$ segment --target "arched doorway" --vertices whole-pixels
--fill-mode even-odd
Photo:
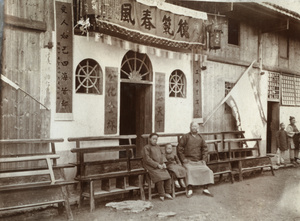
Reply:
[[[120,89],[121,87],[120,96],[120,135],[124,135],[135,134],[137,135],[136,146],[137,144],[137,156],[140,156],[142,147],[145,145],[145,140],[141,139],[141,135],[145,133],[151,133],[152,129],[152,83],[153,79],[152,66],[150,59],[147,55],[132,51],[128,51],[124,56],[121,64],[121,81]]]

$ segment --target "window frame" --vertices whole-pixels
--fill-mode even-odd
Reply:
[[[169,78],[169,97],[176,98],[186,98],[187,96],[187,82],[186,77],[183,71],[179,69],[176,69],[172,71]],[[181,75],[180,79],[181,78],[183,82],[182,84],[181,82],[182,87],[181,92],[175,92],[172,88],[171,85],[171,80],[175,78],[174,77],[172,79],[172,77],[175,73],[177,77],[178,75],[177,76],[178,71]],[[175,81],[173,88],[177,86],[176,82]],[[176,95],[180,93],[182,94],[182,96],[178,96]],[[174,93],[174,96],[171,94]]]

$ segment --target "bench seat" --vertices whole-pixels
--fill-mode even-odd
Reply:
[[[50,181],[37,182],[33,183],[26,183],[3,186],[0,186],[0,192],[5,191],[15,190],[26,189],[43,188],[55,187],[56,186],[72,185],[77,183],[77,181],[72,181],[56,180],[58,181],[53,184],[52,185]]]
[[[106,173],[93,175],[77,177],[76,176],[75,180],[82,181],[89,181],[96,180],[107,179],[120,177],[124,177],[128,176],[137,175],[145,174],[146,172],[146,170],[142,169],[133,169],[130,171],[122,171]]]

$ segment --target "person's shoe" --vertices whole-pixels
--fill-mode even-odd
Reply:
[[[159,197],[161,201],[164,201],[164,197]]]
[[[192,197],[193,193],[193,190],[188,190],[186,196],[187,194],[187,198],[188,198]]]
[[[212,195],[208,189],[204,189],[203,191],[203,195],[204,194],[208,196],[213,197],[213,193]]]
[[[180,188],[180,185],[177,179],[176,181],[175,179],[174,183],[176,188]]]
[[[173,197],[169,194],[165,194],[165,197],[169,199],[173,200]]]
[[[186,188],[186,187],[185,183],[183,179],[181,179],[179,180],[181,187]]]

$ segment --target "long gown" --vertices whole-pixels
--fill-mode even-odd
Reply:
[[[144,167],[149,173],[150,177],[154,183],[158,182],[159,181],[166,180],[171,178],[169,173],[168,173],[167,169],[160,169],[159,170],[158,165],[167,162],[167,161],[160,147],[157,145],[154,146],[150,144],[148,144],[144,146],[142,156],[143,154],[143,161]]]
[[[168,162],[166,163],[168,170],[169,170],[175,173],[175,176],[178,178],[185,178],[186,176],[186,170],[182,165],[181,167],[180,162],[176,154],[174,153],[167,154],[166,152],[166,158]]]
[[[200,134],[194,136],[190,133],[184,135],[180,140],[178,146],[178,155],[182,163],[186,158],[190,162],[182,164],[187,169],[186,184],[188,185],[205,185],[214,183],[214,178],[213,171],[209,169],[206,165],[207,157],[207,146],[204,140]]]

